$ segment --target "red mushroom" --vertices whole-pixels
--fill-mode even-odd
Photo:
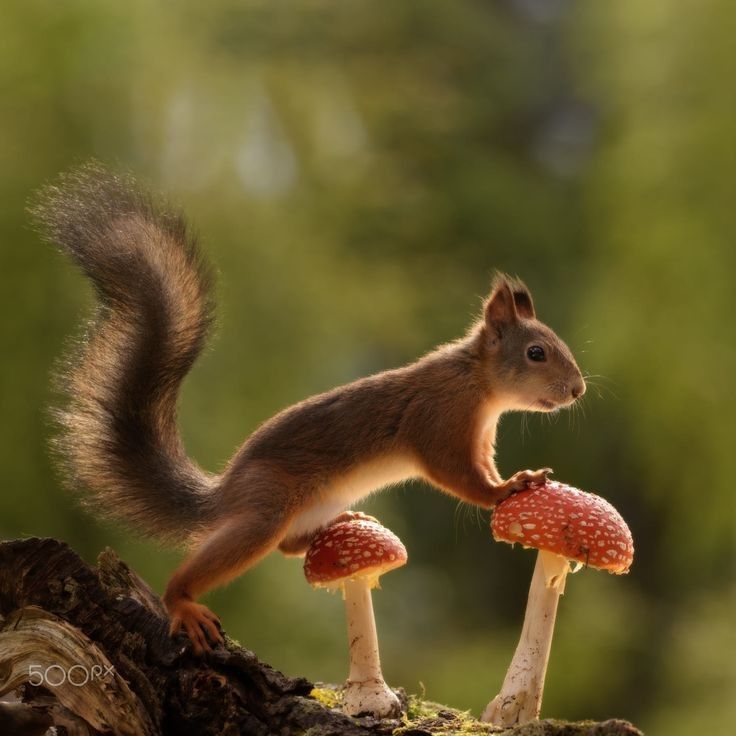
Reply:
[[[539,550],[530,588],[527,607],[521,637],[500,692],[487,706],[480,720],[505,727],[530,721],[539,716],[546,670],[554,627],[558,598],[564,591],[566,577],[572,562],[576,563],[575,571],[584,565],[618,574],[627,573],[633,559],[633,542],[628,526],[613,506],[600,497],[557,482],[548,481],[543,485],[534,487],[511,496],[495,508],[490,526],[495,539]]]
[[[343,710],[349,715],[370,714],[376,717],[394,716],[400,714],[400,701],[384,681],[381,669],[376,630],[370,590],[377,586],[380,575],[405,564],[407,560],[406,549],[397,536],[376,522],[363,519],[354,519],[333,524],[316,535],[305,557],[304,570],[307,581],[314,587],[338,588],[342,589],[346,607],[350,656],[350,668],[343,699]]]

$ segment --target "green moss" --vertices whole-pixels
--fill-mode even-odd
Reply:
[[[340,693],[338,690],[325,687],[314,687],[310,693],[310,696],[327,708],[336,708],[340,706],[341,700]]]
[[[466,736],[484,734],[496,734],[500,736],[641,736],[640,732],[627,722],[612,720],[601,723],[589,722],[573,723],[548,719],[501,731],[489,724],[481,723],[467,711],[460,711],[435,702],[425,700],[415,695],[410,695],[406,700],[406,711],[401,720],[401,724],[391,731],[392,736],[413,736],[420,734],[430,736]],[[320,684],[310,692],[310,696],[315,702],[315,708],[323,707],[330,709],[339,708],[341,704],[341,689]],[[314,731],[314,736],[318,736],[322,731],[318,727]],[[389,732],[381,729],[382,735]]]
[[[393,736],[401,736],[420,730],[440,736],[462,736],[466,734],[486,734],[494,732],[490,725],[480,723],[466,711],[459,711],[437,703],[427,701],[413,695],[408,698],[406,715],[402,719],[405,724],[394,730]]]
[[[446,707],[430,701],[426,701],[415,695],[410,695],[408,699],[406,717],[407,721],[411,721],[419,719],[436,717],[439,711],[447,709]]]

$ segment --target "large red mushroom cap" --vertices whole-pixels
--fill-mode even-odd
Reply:
[[[407,552],[400,539],[393,533],[376,522],[360,519],[354,519],[333,524],[318,533],[313,540],[304,560],[304,572],[307,580],[313,587],[339,587],[346,579],[369,578],[372,587],[376,586],[380,575],[405,564],[407,560]]]
[[[509,497],[499,504],[494,511],[491,526],[494,539],[550,552],[586,565],[618,574],[627,573],[633,560],[633,540],[627,524],[613,506],[601,497],[558,482],[548,481],[542,485],[530,487]]]

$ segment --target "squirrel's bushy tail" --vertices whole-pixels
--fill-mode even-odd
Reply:
[[[31,208],[46,238],[71,256],[93,282],[99,299],[99,306],[80,345],[67,358],[59,376],[69,404],[56,412],[62,431],[53,443],[73,488],[85,490],[85,500],[100,514],[122,520],[141,532],[167,541],[184,542],[207,522],[210,496],[217,479],[204,473],[186,454],[175,423],[179,386],[204,345],[212,320],[211,277],[181,216],[143,193],[130,176],[112,174],[98,163],[91,163],[62,176],[59,182],[42,190]]]

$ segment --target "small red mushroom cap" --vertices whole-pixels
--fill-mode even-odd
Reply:
[[[633,560],[633,540],[627,524],[613,506],[601,497],[558,482],[548,481],[542,485],[534,486],[512,495],[499,504],[494,511],[491,524],[494,539],[554,553],[589,566],[618,574],[627,573]]]
[[[337,522],[319,532],[314,538],[303,562],[306,580],[314,587],[337,587],[347,579],[369,578],[375,587],[380,575],[405,564],[407,560],[407,552],[400,539],[393,533],[376,522],[359,519]]]

